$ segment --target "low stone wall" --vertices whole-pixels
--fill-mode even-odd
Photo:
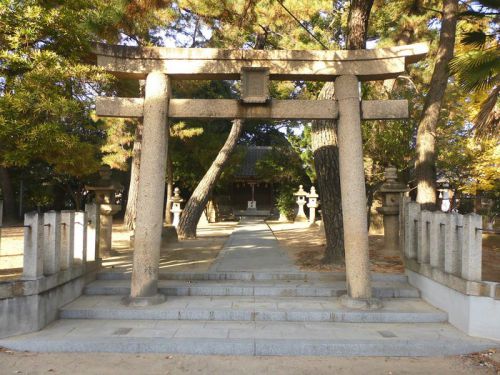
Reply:
[[[0,282],[0,338],[39,330],[57,318],[58,309],[81,295],[86,283],[94,280],[99,263],[98,253],[99,227],[99,213],[97,204],[86,205],[86,212],[65,211],[59,212],[51,211],[44,214],[34,212],[25,214],[25,228],[23,274],[20,280]]]
[[[406,270],[411,284],[419,289],[423,299],[448,313],[450,322],[458,328],[471,335],[500,340],[500,283],[482,281],[482,217],[476,214],[461,215],[456,213],[433,212],[422,210],[419,204],[411,201],[406,196],[400,206],[400,236]]]

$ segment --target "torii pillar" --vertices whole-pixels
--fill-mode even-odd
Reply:
[[[161,234],[163,223],[163,209],[168,133],[167,121],[170,90],[169,80],[166,74],[158,72],[152,72],[147,75],[146,82],[143,115],[144,126],[141,153],[141,164],[138,187],[136,221],[131,288],[131,294],[123,300],[127,305],[144,306],[161,303],[165,300],[164,295],[158,293],[157,289],[161,241]]]
[[[335,93],[339,107],[338,124],[339,166],[342,202],[346,271],[347,295],[342,297],[342,303],[348,307],[355,308],[380,308],[380,302],[372,298],[372,294],[370,270],[368,240],[368,229],[366,213],[366,197],[361,128],[361,104],[359,92],[359,82],[357,77],[353,75],[344,75],[338,77],[335,82]]]

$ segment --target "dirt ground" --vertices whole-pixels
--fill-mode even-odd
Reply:
[[[434,374],[447,375],[474,374],[497,375],[499,368],[495,369],[494,359],[499,353],[489,352],[468,356],[411,358],[378,357],[265,357],[223,356],[193,356],[158,354],[73,353],[31,353],[0,350],[0,374],[98,374],[102,375],[111,374],[267,374],[278,375],[313,374],[347,374],[351,375],[378,374]]]
[[[500,282],[500,235],[484,234],[483,237],[483,255],[482,262],[483,266],[482,275],[483,280]]]
[[[309,227],[305,225],[291,223],[275,222],[267,222],[282,246],[300,269],[306,271],[318,271],[322,272],[339,271],[345,271],[345,267],[341,266],[336,266],[322,263],[322,259],[324,252],[326,242],[323,233],[318,226]],[[383,246],[383,235],[369,235],[369,240],[371,271],[375,272],[386,273],[400,273],[404,272],[404,267],[400,257],[384,257],[380,255],[380,250]]]
[[[237,224],[236,222],[223,222],[199,226],[197,233],[199,238],[192,240],[187,240],[176,242],[166,241],[162,245],[160,263],[160,270],[173,271],[196,271],[203,272],[208,270]],[[23,227],[3,228],[1,235],[0,250],[0,281],[19,278],[22,272],[23,252]],[[113,252],[112,257],[103,260],[103,266],[120,271],[131,272],[133,251],[130,246],[130,236],[132,232],[126,229],[121,223],[113,225]]]
[[[298,224],[273,221],[269,221],[268,224],[283,247],[299,268],[305,271],[317,271],[321,272],[338,271],[345,271],[345,267],[323,264],[322,259],[325,247],[325,240],[324,235],[318,226],[310,227]],[[370,234],[369,239],[370,258],[371,268],[372,272],[387,273],[400,273],[404,272],[404,267],[400,256],[388,257],[382,255],[383,245],[383,235],[377,234]],[[492,235],[484,234],[483,239],[483,280],[500,282],[500,235]]]
[[[168,240],[163,242],[160,255],[160,271],[177,271],[202,272],[207,271],[212,263],[218,255],[224,244],[238,222],[222,222],[208,225],[203,225],[198,228],[197,232],[198,238],[191,240],[186,240],[175,242]],[[113,252],[112,257],[103,260],[103,266],[120,271],[124,270],[128,272],[132,270],[132,260],[133,250],[130,246],[130,235],[133,233],[129,231],[122,225],[116,225],[113,229]]]

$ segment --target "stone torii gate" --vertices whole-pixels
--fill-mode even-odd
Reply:
[[[345,51],[233,50],[209,49],[156,48],[98,45],[96,51],[98,65],[119,77],[146,80],[145,98],[98,97],[96,111],[99,116],[142,118],[144,126],[142,142],[131,291],[127,303],[134,305],[145,305],[163,302],[164,296],[158,294],[157,284],[158,279],[167,148],[168,144],[168,118],[283,119],[325,120],[334,119],[338,121],[339,166],[341,186],[348,294],[342,301],[349,307],[370,308],[379,305],[372,297],[368,247],[368,232],[366,218],[366,197],[360,120],[391,119],[408,118],[408,104],[406,100],[360,100],[359,81],[392,79],[405,72],[406,66],[423,58],[429,50],[424,43],[380,49]],[[170,81],[177,79],[199,80],[216,79],[242,79],[241,100],[219,99],[171,99]],[[335,81],[336,100],[276,100],[269,97],[268,80]]]

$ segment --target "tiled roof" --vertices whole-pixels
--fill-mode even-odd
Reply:
[[[255,168],[257,161],[261,160],[268,152],[272,150],[272,146],[246,146],[246,154],[238,172],[236,173],[236,177],[245,178],[253,177],[257,177],[256,173]]]

